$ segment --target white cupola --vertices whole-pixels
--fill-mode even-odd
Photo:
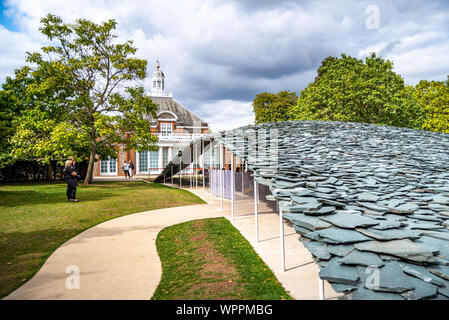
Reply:
[[[163,72],[160,68],[160,63],[158,59],[156,62],[156,69],[153,73],[152,75],[151,88],[150,96],[157,97],[161,97],[172,96],[170,95],[165,94],[165,76]]]

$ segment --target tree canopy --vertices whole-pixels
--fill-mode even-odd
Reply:
[[[276,94],[265,92],[258,94],[253,101],[252,105],[255,116],[255,123],[274,122],[292,120],[292,108],[296,105],[298,98],[296,93],[287,91],[282,91]]]
[[[27,60],[31,65],[30,69],[32,82],[27,89],[39,103],[23,116],[13,140],[16,146],[16,154],[38,156],[35,149],[45,150],[49,157],[65,157],[68,152],[78,152],[81,156],[86,149],[89,162],[85,183],[92,183],[95,154],[106,155],[115,153],[114,149],[117,144],[140,150],[155,150],[157,138],[150,133],[148,115],[156,116],[157,107],[145,93],[143,87],[134,85],[136,80],[143,80],[146,76],[147,60],[135,58],[136,50],[132,41],[118,42],[115,34],[116,22],[112,20],[98,24],[85,19],[79,19],[73,24],[65,23],[58,17],[50,14],[41,20],[41,31],[51,42],[50,46],[43,47],[41,52],[27,54]]]
[[[302,120],[348,121],[381,124],[401,127],[422,128],[423,114],[417,103],[414,93],[414,88],[410,86],[405,86],[403,78],[393,71],[393,65],[391,61],[385,60],[373,54],[365,59],[365,61],[342,54],[340,58],[327,57],[318,70],[318,75],[313,83],[301,91],[297,106],[294,111],[294,119]]]
[[[29,68],[15,70],[15,78],[7,77],[5,82],[2,86],[2,90],[0,92],[0,168],[5,166],[14,162],[14,158],[12,155],[12,145],[10,139],[14,135],[15,129],[14,131],[13,121],[26,107],[25,103],[22,101],[25,94],[26,88],[30,81],[28,77]]]
[[[422,80],[416,87],[416,96],[422,109],[425,110],[426,116],[422,128],[426,130],[449,133],[449,75],[447,81],[432,81]]]

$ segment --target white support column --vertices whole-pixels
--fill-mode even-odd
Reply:
[[[202,140],[201,143],[201,153],[200,160],[201,158],[200,165],[202,169],[202,177],[203,195],[205,192],[205,153],[204,144],[204,140]]]
[[[281,271],[284,272],[285,272],[285,253],[284,234],[284,230],[283,215],[283,211],[281,210],[279,210],[280,226],[280,241],[281,259]]]
[[[179,175],[179,187],[182,188],[182,178],[181,174],[182,164],[182,157],[183,156],[179,157],[179,173],[178,171]]]
[[[195,189],[197,193],[198,191],[198,146],[199,145],[195,144],[195,175]]]
[[[165,147],[159,147],[158,154],[158,168],[156,172],[162,172],[160,168],[163,168],[163,148]]]
[[[242,199],[244,199],[244,174],[243,167],[244,166],[240,165],[241,175],[241,181],[242,195]]]
[[[220,160],[219,158],[220,164],[219,168],[220,184],[220,194],[221,198],[220,203],[220,208],[223,209],[224,186],[223,167],[223,147],[221,143],[219,145],[219,150]]]
[[[189,148],[189,155],[190,159],[189,160],[190,174],[189,178],[190,184],[190,189],[192,189],[193,185],[193,180],[192,182],[193,176],[193,168],[192,170],[193,162],[193,146],[192,144],[192,149],[190,150]]]
[[[173,164],[172,162],[171,169],[171,185],[173,185]]]
[[[318,278],[319,286],[319,300],[323,300],[325,299],[324,286],[324,281],[322,279]]]
[[[173,155],[173,146],[169,147],[168,148],[168,162],[172,161]]]
[[[234,167],[234,156],[235,155],[231,154],[231,164],[230,168],[231,178],[231,218],[233,222],[234,220],[234,196],[235,186]]]
[[[255,226],[256,242],[259,242],[259,234],[258,217],[258,199],[259,195],[258,190],[258,185],[256,181],[254,181],[254,201],[255,219]]]
[[[213,149],[213,145],[212,140],[210,140],[209,145],[209,150],[210,154],[209,155],[209,181],[211,197],[211,201],[213,201],[213,181],[212,177],[213,159],[212,155]]]

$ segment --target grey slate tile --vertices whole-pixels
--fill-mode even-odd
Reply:
[[[319,272],[319,276],[321,279],[343,284],[353,285],[357,283],[359,279],[356,269],[352,267],[342,265],[339,263],[337,258],[332,258],[329,262],[324,269]]]
[[[293,213],[288,214],[285,214],[284,217],[296,225],[309,229],[313,231],[316,230],[325,229],[331,227],[331,224],[324,221],[320,219],[313,217],[300,213]]]
[[[404,272],[410,275],[420,279],[427,283],[428,283],[441,287],[444,285],[444,282],[437,276],[428,271],[425,267],[411,264],[403,262],[398,263]]]
[[[382,267],[378,269],[368,269],[374,272],[368,272],[364,269],[359,268],[357,269],[361,279],[363,280],[365,288],[370,290],[377,291],[395,293],[400,293],[412,290],[414,289],[414,285],[412,285],[407,277],[402,270],[397,262],[391,261],[393,262],[388,262]],[[360,270],[364,270],[365,274],[361,273]]]
[[[363,288],[364,287],[358,287],[358,289],[350,294],[350,298],[353,300],[403,300],[405,299],[401,296],[397,294],[385,292],[377,292]]]
[[[331,215],[320,217],[320,219],[341,228],[352,229],[359,227],[371,226],[378,225],[379,221],[360,215],[356,214],[349,214],[341,211]]]
[[[437,231],[425,230],[426,231],[422,231],[422,233],[423,235],[431,237],[448,241],[447,245],[449,246],[449,232],[441,232]]]
[[[306,248],[316,257],[322,260],[328,260],[332,257],[331,256],[327,249],[327,245],[325,243],[317,241],[304,241],[303,243]]]
[[[357,194],[357,200],[364,202],[376,202],[379,200],[379,196],[376,195],[368,192],[365,192]]]
[[[372,239],[354,230],[349,230],[331,227],[323,230],[314,231],[325,241],[329,241],[332,243],[341,244],[345,244],[359,242],[368,241]]]
[[[363,252],[356,250],[354,250],[349,253],[343,258],[339,260],[340,263],[346,265],[352,265],[371,266],[380,267],[384,265],[383,261],[380,259],[378,255],[373,253],[367,252]]]
[[[383,242],[376,241],[372,241],[357,243],[354,246],[359,250],[391,255],[400,257],[405,259],[410,260],[417,262],[435,262],[435,259],[433,257],[435,251],[430,250],[423,246],[408,239],[401,240],[395,240]]]
[[[379,230],[371,228],[364,229],[362,228],[356,228],[357,231],[365,235],[374,239],[382,241],[387,240],[410,239],[418,239],[421,233],[417,231],[402,229],[395,229]]]
[[[350,251],[354,250],[354,246],[351,244],[344,244],[336,245],[328,244],[327,248],[329,253],[331,253],[331,254],[339,257],[343,257],[347,255]]]

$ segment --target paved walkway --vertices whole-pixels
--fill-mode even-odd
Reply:
[[[224,201],[224,208],[220,210],[220,202],[216,200],[205,204],[155,210],[128,215],[99,224],[71,239],[56,250],[48,259],[37,274],[21,287],[4,299],[150,299],[158,285],[161,275],[161,266],[155,244],[155,240],[159,231],[168,226],[190,220],[223,216],[230,218],[230,201]],[[310,253],[301,244],[295,231],[285,222],[286,272],[280,272],[279,227],[279,216],[261,204],[259,219],[260,241],[255,243],[253,201],[249,199],[236,201],[234,226],[247,238],[261,257],[274,272],[279,280],[295,299],[318,299],[318,267],[314,264]],[[73,276],[73,270],[79,269],[79,289],[69,289],[66,284],[73,284],[70,280]],[[337,295],[326,282],[326,298],[333,298]],[[198,195],[209,201],[210,195],[201,193],[202,188],[198,188]]]

